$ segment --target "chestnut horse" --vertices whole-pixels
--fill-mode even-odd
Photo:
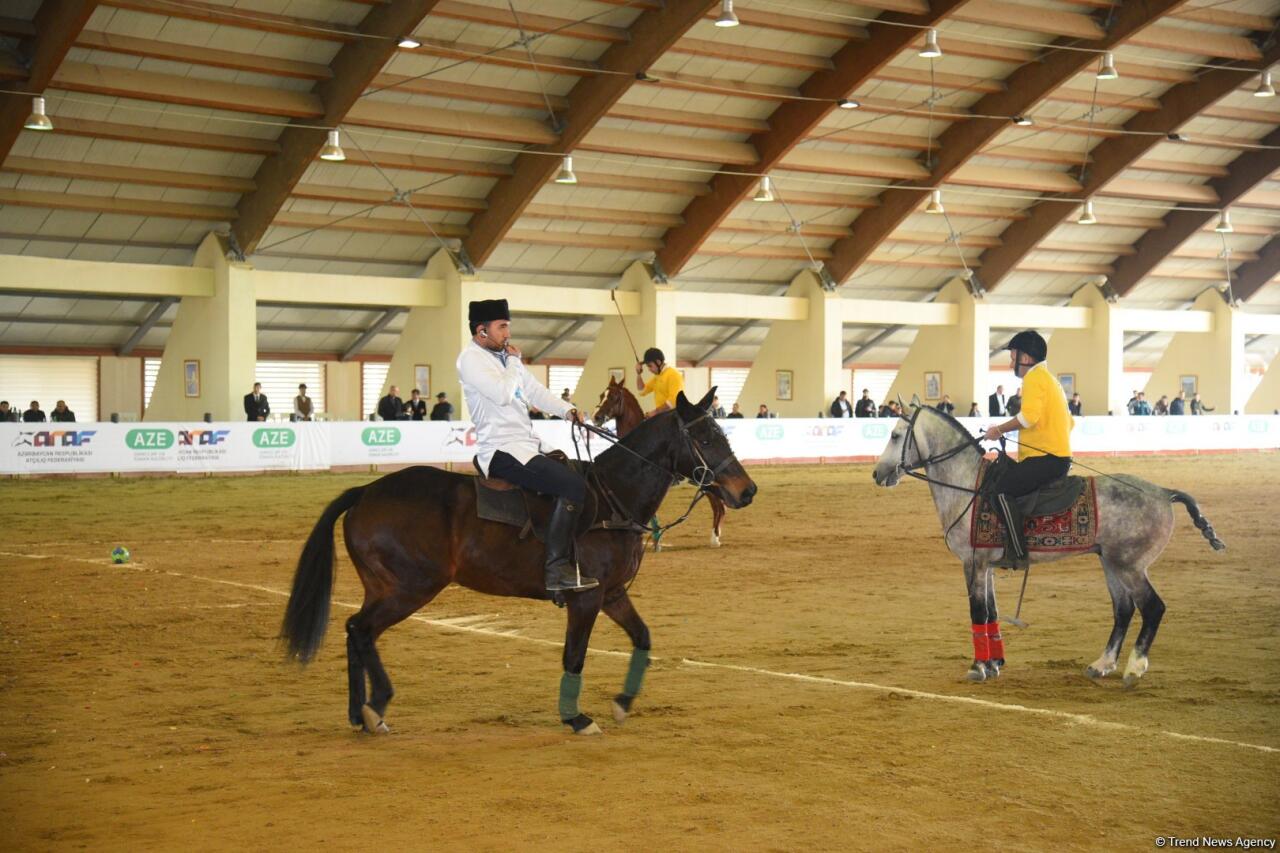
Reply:
[[[452,582],[483,593],[546,600],[551,595],[544,589],[544,545],[534,537],[522,538],[520,528],[478,518],[475,477],[419,465],[387,475],[367,485],[347,490],[325,509],[306,542],[297,567],[282,629],[289,656],[305,663],[314,658],[327,627],[334,572],[334,524],[343,513],[346,548],[365,589],[363,607],[346,621],[350,723],[376,733],[388,731],[383,716],[394,691],[374,643],[384,631],[422,608]],[[749,505],[758,489],[734,456],[722,431],[706,412],[712,393],[695,405],[680,393],[674,410],[649,419],[586,467],[587,480],[598,503],[594,524],[576,540],[576,555],[583,573],[600,581],[594,589],[564,594],[568,613],[559,704],[560,720],[580,734],[599,734],[601,729],[577,707],[586,652],[593,625],[601,609],[624,629],[634,646],[623,691],[614,698],[613,713],[619,724],[625,719],[640,688],[649,657],[650,633],[628,597],[627,586],[639,570],[647,527],[677,475],[693,480],[735,509]],[[366,699],[366,676],[372,690]]]
[[[600,403],[592,418],[594,423],[603,424],[610,420],[615,421],[615,432],[620,439],[640,424],[646,418],[636,397],[622,384],[611,377],[609,386],[600,394]],[[706,497],[713,513],[713,527],[711,537],[711,547],[719,547],[722,522],[726,512],[725,503],[712,492],[707,492]],[[660,550],[660,538],[655,534],[654,543],[654,551]]]

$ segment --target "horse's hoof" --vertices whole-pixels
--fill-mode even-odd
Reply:
[[[1140,675],[1129,672],[1128,671],[1123,678],[1123,684],[1126,689],[1131,689],[1137,686],[1141,677]]]
[[[987,672],[985,667],[980,663],[975,661],[966,673],[965,680],[972,682],[984,682],[987,678]]]
[[[617,702],[615,701],[611,703],[612,714],[616,723],[620,725],[625,723],[629,713]]]
[[[583,714],[581,714],[571,719],[562,721],[566,725],[570,726],[575,735],[602,735],[603,733],[597,724],[589,717]]]
[[[390,730],[384,720],[370,705],[366,704],[361,708],[364,730],[372,734],[387,734]]]
[[[634,698],[621,693],[616,695],[611,704],[613,717],[618,724],[623,724],[629,715],[631,704]]]
[[[1000,675],[1000,666],[994,659],[983,662],[986,675],[988,679],[997,679]]]
[[[721,543],[719,537],[713,535],[710,541],[710,547],[715,548],[720,547]]]

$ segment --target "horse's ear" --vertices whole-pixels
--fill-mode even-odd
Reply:
[[[715,395],[716,388],[712,387],[696,405],[696,408],[704,411],[708,410]]]
[[[677,393],[676,404],[676,411],[687,412],[691,409],[692,405],[682,390]]]
[[[912,408],[922,408],[922,402],[918,396],[918,394],[913,394],[910,404]]]

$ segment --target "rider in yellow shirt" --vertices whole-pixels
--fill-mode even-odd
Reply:
[[[636,365],[636,387],[642,397],[651,393],[654,397],[655,407],[646,417],[674,408],[677,395],[684,390],[683,378],[676,368],[666,364],[663,352],[654,346],[645,351],[643,361]],[[648,383],[643,382],[642,374],[645,367],[649,369],[653,377]]]
[[[996,491],[996,503],[1005,524],[1008,543],[996,566],[1025,569],[1029,564],[1022,514],[1016,499],[1066,475],[1071,465],[1070,434],[1074,424],[1062,386],[1046,365],[1047,345],[1043,337],[1033,330],[1016,333],[1007,346],[1015,375],[1023,379],[1021,408],[1016,417],[988,429],[984,437],[993,441],[1009,431],[1018,431],[1019,461],[1010,467],[1001,479]]]

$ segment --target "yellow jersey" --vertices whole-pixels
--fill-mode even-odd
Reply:
[[[644,385],[641,395],[654,394],[655,409],[667,404],[674,409],[677,395],[684,389],[683,378],[674,366],[666,365],[663,370]]]
[[[1075,422],[1069,412],[1064,390],[1045,362],[1041,362],[1028,371],[1023,379],[1022,392],[1022,406],[1017,417],[1022,426],[1018,436],[1019,447],[1018,456],[1020,460],[1045,454],[1063,457],[1071,457],[1070,435]]]

